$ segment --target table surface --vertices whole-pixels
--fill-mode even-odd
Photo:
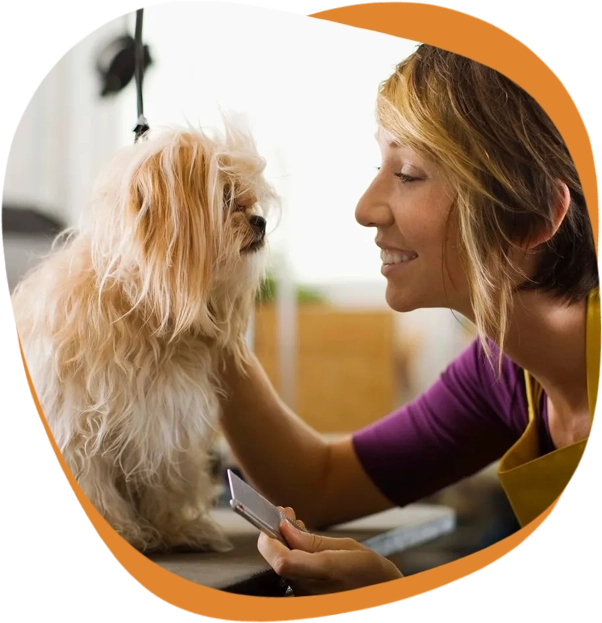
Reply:
[[[223,590],[228,590],[261,575],[275,575],[257,550],[258,531],[229,508],[217,508],[213,513],[216,519],[230,537],[233,547],[230,551],[223,553],[179,553],[151,556],[152,560],[170,572],[201,585]],[[390,556],[414,546],[427,542],[453,531],[455,527],[455,512],[446,506],[414,504],[403,508],[392,509],[358,520],[336,526],[323,533],[338,537],[350,537],[362,542],[384,556]]]

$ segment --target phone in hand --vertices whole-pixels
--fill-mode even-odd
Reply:
[[[232,471],[228,468],[227,473],[231,495],[230,505],[234,511],[249,522],[259,530],[287,545],[286,541],[280,532],[279,526],[282,520],[288,521],[301,530],[296,524]]]

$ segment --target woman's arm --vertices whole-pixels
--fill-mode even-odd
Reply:
[[[453,362],[429,390],[404,407],[341,442],[329,445],[291,413],[277,397],[255,359],[247,379],[231,372],[229,381],[236,397],[227,406],[225,417],[227,434],[253,481],[278,505],[291,505],[284,511],[294,520],[297,507],[310,518],[309,530],[375,512],[392,505],[383,495],[400,506],[415,501],[478,471],[502,455],[519,436],[526,423],[526,414],[515,414],[521,411],[518,399],[520,373],[510,361],[505,362],[504,381],[500,383],[486,363],[480,344],[476,341]],[[259,551],[276,572],[291,581],[296,594],[318,594],[351,589],[402,577],[400,571],[386,559],[353,540],[329,538],[297,530],[285,520],[279,527],[289,547],[261,533],[258,542]]]
[[[224,405],[222,424],[226,436],[245,473],[257,488],[276,505],[292,507],[311,529],[321,528],[417,501],[477,472],[501,457],[520,435],[526,423],[526,414],[520,415],[517,400],[519,374],[510,362],[506,362],[504,382],[498,382],[492,368],[486,363],[481,346],[476,341],[452,363],[430,389],[397,411],[336,443],[328,443],[294,414],[278,397],[257,360],[253,356],[247,377],[230,368],[225,378],[231,395]]]
[[[244,376],[232,365],[228,365],[224,378],[228,394],[222,405],[222,429],[231,448],[246,476],[258,490],[276,505],[292,507],[310,528],[318,528],[368,515],[391,507],[392,503],[383,496],[365,473],[356,455],[350,438],[332,443],[327,442],[288,408],[278,396],[256,357],[252,355]]]

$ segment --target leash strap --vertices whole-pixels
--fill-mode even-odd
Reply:
[[[147,121],[144,115],[142,86],[144,69],[144,50],[142,41],[143,9],[138,9],[136,12],[135,37],[135,77],[137,93],[137,109],[138,119],[136,127],[134,129],[136,143],[150,129]]]

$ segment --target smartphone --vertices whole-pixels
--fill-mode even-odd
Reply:
[[[295,525],[290,519],[233,472],[228,468],[227,473],[231,495],[230,505],[234,511],[249,522],[259,530],[276,539],[288,546],[284,538],[280,533],[279,526],[283,519]],[[303,529],[297,526],[298,529]]]

